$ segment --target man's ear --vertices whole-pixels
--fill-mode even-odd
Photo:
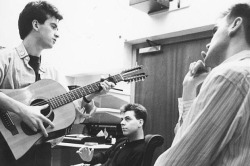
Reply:
[[[33,20],[32,22],[32,26],[35,31],[39,31],[38,30],[39,25],[37,24],[39,24],[37,20]]]
[[[230,28],[229,31],[229,36],[232,36],[236,34],[238,30],[242,27],[243,21],[242,17],[239,17],[235,18],[233,22],[231,24],[229,28]]]
[[[145,120],[141,119],[139,121],[140,127],[143,127],[144,121]]]

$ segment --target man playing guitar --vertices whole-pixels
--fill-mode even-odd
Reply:
[[[65,85],[64,77],[61,76],[56,70],[41,63],[41,54],[43,50],[52,48],[59,36],[58,31],[58,23],[63,18],[58,11],[57,8],[44,1],[29,2],[20,14],[19,17],[18,24],[20,36],[23,41],[19,46],[13,49],[6,49],[0,52],[0,89],[18,89],[26,87],[38,80],[47,79],[52,79]],[[48,136],[45,125],[46,124],[53,129],[54,125],[50,119],[41,114],[41,110],[45,109],[50,105],[46,104],[41,106],[32,106],[26,105],[0,92],[0,113],[7,111],[17,114],[19,118],[35,132],[41,132],[45,138]],[[50,165],[51,158],[50,150],[52,146],[48,143],[43,143],[33,147],[23,156],[17,160],[15,159],[1,133],[0,136],[0,163],[4,166],[39,166],[37,165],[45,166]],[[85,113],[91,114],[95,112],[96,108],[92,99],[97,96],[108,92],[114,85],[114,83],[108,81],[100,82],[101,90],[95,93],[90,94],[74,102],[76,112],[75,123],[81,123],[85,118]]]

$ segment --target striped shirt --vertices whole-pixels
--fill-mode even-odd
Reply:
[[[183,121],[177,132],[171,147],[162,154],[159,157],[155,163],[155,166],[225,166],[250,166],[250,81],[250,51],[245,50],[229,58],[220,65],[213,69],[204,82],[202,86],[199,94],[193,102],[194,103],[187,102],[188,107],[183,103],[179,104],[179,108],[184,109],[179,112],[184,116],[179,119],[179,122]]]

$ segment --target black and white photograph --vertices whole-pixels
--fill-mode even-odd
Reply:
[[[250,0],[87,0],[0,0],[0,15],[1,19],[0,34],[0,166],[6,166],[250,166]]]

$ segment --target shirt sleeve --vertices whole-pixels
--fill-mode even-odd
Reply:
[[[182,98],[178,98],[178,106],[179,116],[178,123],[176,125],[174,130],[175,132],[176,133],[178,129],[179,129],[183,122],[192,104],[194,100],[183,101],[183,99]]]
[[[89,162],[85,162],[92,165],[103,163],[105,163],[106,162],[108,158],[108,153],[107,155],[108,151],[104,152],[100,152],[96,154],[95,153],[91,161]]]
[[[5,75],[9,65],[9,61],[8,58],[9,54],[6,54],[5,51],[0,51],[0,84],[1,86],[5,77]]]
[[[117,146],[118,148],[121,143],[122,145],[123,140],[123,139],[120,141],[119,141],[104,152],[101,152],[94,154],[92,160],[89,162],[85,162],[92,165],[102,163],[102,164],[106,162],[107,162],[107,161],[109,158],[111,154],[111,153],[115,153],[117,150]]]
[[[74,123],[74,124],[78,124],[83,122],[86,118],[90,118],[96,111],[97,108],[96,107],[93,100],[89,103],[84,103],[83,99],[80,99],[74,102],[76,110],[76,117]]]
[[[159,157],[155,163],[155,166],[163,166],[167,165],[176,166],[190,165],[194,166],[207,165],[211,165],[212,161],[211,159],[215,157],[213,154],[219,154],[215,152],[223,141],[223,137],[226,135],[237,111],[240,106],[243,99],[243,96],[239,88],[226,78],[222,76],[217,76],[207,81],[200,93],[194,101],[193,105],[191,107],[186,119],[184,120],[183,124],[179,130],[183,129],[182,137],[181,135],[178,140],[174,139],[172,146],[166,151],[162,154]],[[178,130],[177,136],[179,132]]]

